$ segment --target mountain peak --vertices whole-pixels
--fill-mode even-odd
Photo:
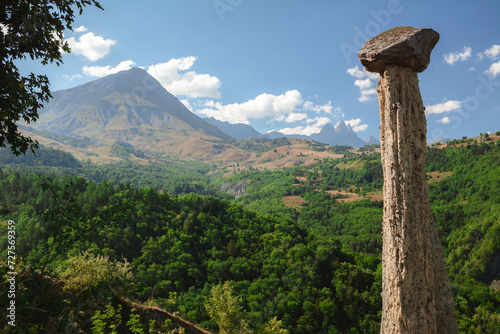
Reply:
[[[367,144],[368,145],[376,144],[380,144],[380,141],[372,135],[371,135],[365,139],[365,141]]]
[[[336,145],[346,145],[354,147],[360,147],[366,145],[364,141],[357,136],[356,132],[353,131],[350,125],[347,125],[342,119],[335,127],[330,123],[326,124],[320,132],[316,134],[311,135],[310,138],[316,141],[326,143],[333,146]]]
[[[352,132],[352,128],[348,127],[345,122],[346,121],[342,120],[335,126],[335,131],[336,133],[349,132],[351,130]]]
[[[157,91],[164,90],[162,85],[144,69],[135,67],[128,70],[124,70],[91,82],[92,85],[97,86],[102,86],[102,90],[107,87],[122,93],[128,92],[132,94],[141,95],[148,91]]]
[[[330,123],[327,123],[321,130],[320,132],[330,133],[335,131],[335,130],[334,126]]]
[[[152,132],[170,130],[186,134],[188,133],[225,139],[232,139],[228,135],[191,112],[173,95],[168,92],[159,82],[146,71],[140,68],[132,68],[90,82],[67,90],[53,92],[53,99],[48,102],[40,113],[40,118],[33,126],[38,129],[65,135],[76,138],[87,138],[93,141],[102,142],[102,139],[111,140],[127,135],[145,132]]]

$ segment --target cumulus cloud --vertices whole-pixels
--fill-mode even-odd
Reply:
[[[493,45],[491,48],[487,49],[483,52],[478,54],[479,59],[482,60],[484,57],[485,56],[493,60],[496,60],[500,55],[500,45]]]
[[[206,101],[201,105],[205,108],[197,110],[197,113],[232,123],[240,123],[249,124],[249,118],[258,119],[269,117],[278,117],[291,114],[304,104],[300,93],[296,90],[292,90],[280,95],[276,95],[264,93],[251,100],[241,103],[236,103],[225,105],[219,102],[210,101]],[[283,120],[284,116],[279,119]]]
[[[70,47],[72,52],[78,55],[82,55],[91,61],[95,61],[102,58],[110,53],[111,46],[116,44],[115,40],[108,39],[104,39],[103,37],[94,35],[94,33],[90,32],[79,37],[78,41],[73,37],[68,38],[66,41]]]
[[[447,112],[449,112],[457,110],[461,108],[462,102],[460,101],[455,100],[451,100],[443,103],[432,105],[426,105],[425,110],[426,114],[439,114]]]
[[[221,94],[219,90],[221,83],[218,78],[207,74],[199,74],[194,71],[183,72],[192,68],[197,58],[193,56],[176,59],[174,58],[164,63],[159,63],[155,65],[151,65],[148,69],[148,73],[154,77],[172,94],[178,96],[185,96],[191,98],[204,97],[217,98],[221,98]]]
[[[347,73],[358,80],[355,80],[354,85],[358,87],[361,95],[358,100],[362,102],[373,100],[373,95],[377,94],[376,88],[372,88],[379,78],[379,74],[366,71],[365,68],[361,69],[357,66],[347,69]]]
[[[443,124],[447,124],[450,123],[450,118],[448,117],[444,117],[436,121]]]
[[[87,28],[86,27],[82,25],[83,26],[78,27],[73,30],[75,32],[85,32],[89,29]]]
[[[193,107],[190,102],[186,99],[181,99],[180,101],[186,108],[192,112],[193,112]]]
[[[331,120],[327,117],[315,117],[317,118],[307,119],[306,123],[310,125],[303,126],[299,126],[291,128],[289,127],[278,130],[280,132],[286,135],[311,135],[320,132],[323,126],[331,122]]]
[[[464,61],[468,60],[471,56],[472,55],[472,51],[471,47],[465,45],[462,52],[456,52],[443,55],[443,57],[445,62],[451,65],[458,61]]]
[[[340,107],[333,107],[331,101],[323,105],[317,105],[310,101],[304,101],[300,92],[296,90],[289,90],[282,94],[278,95],[263,93],[252,99],[242,103],[224,104],[213,100],[197,101],[195,111],[199,114],[209,117],[213,117],[219,120],[233,123],[240,123],[249,124],[249,119],[255,119],[272,118],[273,121],[290,123],[294,123],[299,121],[314,122],[320,120],[324,121],[329,118],[323,117],[308,119],[310,113],[313,112],[317,114],[332,115],[336,117],[343,114]],[[306,131],[313,131],[311,126]]]
[[[343,117],[344,115],[340,107],[333,107],[332,105],[332,101],[328,101],[327,104],[323,105],[315,105],[313,102],[309,101],[305,101],[303,105],[303,109],[306,110],[313,111],[318,114],[322,112],[325,114],[338,114],[342,116]]]
[[[366,124],[359,124],[361,123],[361,119],[353,119],[345,121],[345,123],[351,126],[353,130],[353,131],[358,132],[366,130],[368,127],[368,125]]]
[[[369,72],[364,69],[365,68],[361,69],[356,65],[355,67],[347,69],[347,73],[354,77],[358,79],[370,78],[372,80],[378,80],[379,76],[379,74],[377,73]]]
[[[365,102],[368,101],[373,100],[373,95],[375,95],[377,94],[377,90],[374,88],[370,89],[363,89],[360,91],[361,95],[358,100],[361,102]]]
[[[301,121],[307,118],[309,116],[305,113],[290,113],[284,120],[289,123],[293,123],[299,121]]]
[[[500,61],[495,63],[494,63],[490,65],[489,69],[484,72],[489,75],[493,78],[497,78],[495,77],[500,74]]]
[[[104,66],[84,66],[83,69],[83,73],[86,75],[96,77],[102,77],[122,71],[131,69],[135,64],[132,60],[127,60],[119,63],[117,66],[113,67],[109,66],[110,65]]]
[[[361,80],[359,80],[359,79],[354,82],[354,85],[359,87],[361,90],[370,88],[372,85],[372,83],[370,79],[368,77],[367,79]]]

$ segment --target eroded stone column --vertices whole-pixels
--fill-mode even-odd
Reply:
[[[358,53],[361,62],[368,71],[380,73],[381,77],[378,86],[379,106],[380,104],[382,161],[384,177],[384,202],[382,268],[382,297],[383,301],[381,333],[458,333],[454,302],[445,265],[442,248],[430,207],[425,171],[426,149],[426,119],[418,83],[418,73],[426,69],[429,63],[431,51],[439,39],[439,35],[431,29],[416,29],[409,27],[398,27],[383,33],[367,42]]]

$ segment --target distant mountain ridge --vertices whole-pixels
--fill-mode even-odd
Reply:
[[[299,134],[286,135],[278,131],[273,131],[266,134],[261,134],[249,125],[243,124],[232,124],[228,122],[222,122],[212,117],[204,119],[206,120],[237,140],[247,140],[251,138],[265,138],[274,139],[282,137],[291,137],[296,138],[309,139],[334,146],[335,145],[345,145],[357,148],[367,145],[376,144],[380,143],[375,137],[371,136],[364,140],[360,139],[350,125],[345,123],[345,121],[340,121],[335,127],[330,123],[326,124],[319,133],[310,135],[297,135]]]
[[[310,136],[311,139],[334,146],[335,145],[344,145],[351,146],[357,148],[367,145],[365,141],[359,138],[350,125],[345,123],[344,121],[340,121],[335,127],[330,123],[326,124],[323,128],[318,134],[314,134]]]
[[[253,138],[259,138],[264,137],[264,135],[255,130],[252,126],[245,124],[232,124],[228,122],[220,121],[212,117],[204,119],[215,126],[217,126],[221,130],[233,138],[237,140],[247,140]]]
[[[428,145],[439,144],[446,144],[447,142],[452,140],[451,138],[441,137],[436,140],[428,143]]]
[[[377,139],[372,135],[371,135],[365,139],[366,145],[380,144],[380,141]]]
[[[368,143],[359,138],[350,126],[343,121],[335,126],[328,124],[318,133],[310,136],[296,135],[285,135],[279,132],[261,134],[249,125],[222,122],[213,118],[203,119],[188,110],[175,96],[171,94],[155,79],[143,69],[131,68],[87,83],[70,89],[52,92],[53,98],[40,110],[37,122],[29,124],[25,130],[39,130],[36,135],[41,140],[45,133],[49,133],[43,141],[47,145],[55,145],[81,157],[98,156],[100,161],[112,162],[120,158],[112,148],[115,143],[130,145],[130,152],[142,152],[147,155],[136,155],[138,159],[149,159],[157,153],[161,155],[173,155],[191,159],[209,160],[226,151],[228,152],[220,161],[243,159],[250,153],[238,149],[232,141],[254,138],[270,138],[292,137],[313,140],[331,145],[346,145],[360,148]],[[58,144],[54,136],[68,139]]]

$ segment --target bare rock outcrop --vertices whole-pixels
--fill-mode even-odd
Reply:
[[[233,195],[236,198],[240,197],[246,194],[247,185],[246,183],[241,181],[237,181],[236,183],[228,182],[223,184],[220,188],[220,190],[224,191],[229,194]]]
[[[453,297],[445,265],[442,247],[431,211],[424,167],[426,158],[426,119],[418,83],[418,72],[425,70],[429,63],[432,49],[439,39],[439,34],[431,29],[416,29],[409,27],[397,27],[381,34],[368,41],[358,53],[362,63],[368,71],[377,72],[381,74],[378,89],[381,123],[381,140],[384,181],[383,243],[382,262],[382,297],[383,303],[381,327],[381,333],[433,333],[437,334],[458,333],[458,329]]]
[[[394,28],[382,33],[365,43],[363,47],[358,53],[362,65],[370,72],[382,73],[387,65],[397,65],[403,67],[409,67],[418,72],[424,71],[427,67],[430,61],[430,54],[439,39],[439,34],[433,30],[428,28],[415,29],[411,27],[403,26]]]

